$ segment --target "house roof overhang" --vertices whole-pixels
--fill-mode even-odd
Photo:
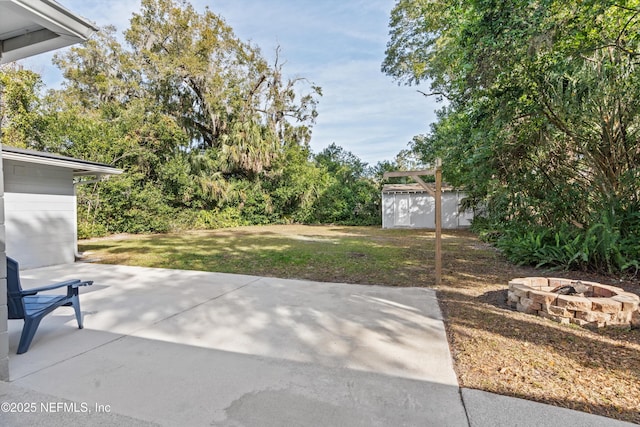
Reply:
[[[117,175],[123,173],[123,170],[102,163],[92,162],[70,157],[62,156],[55,154],[6,146],[2,145],[3,160],[11,160],[24,162],[72,169],[74,176],[102,176]]]
[[[76,15],[53,0],[0,0],[0,64],[11,62],[45,52],[68,46],[85,40],[98,29],[90,22]]]

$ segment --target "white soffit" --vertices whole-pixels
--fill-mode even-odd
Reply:
[[[11,62],[31,56],[71,45],[85,40],[98,29],[90,22],[74,14],[55,1],[51,0],[0,0],[0,64]]]

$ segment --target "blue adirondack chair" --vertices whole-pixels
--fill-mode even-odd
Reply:
[[[7,289],[8,319],[24,319],[24,324],[18,349],[17,354],[25,353],[29,349],[31,342],[42,319],[48,314],[60,306],[73,306],[78,324],[79,329],[83,329],[82,316],[80,308],[78,287],[91,285],[94,281],[71,280],[31,289],[23,290],[20,283],[19,272],[19,264],[13,259],[7,256]],[[58,289],[66,286],[67,290],[67,295],[36,295],[40,292]]]

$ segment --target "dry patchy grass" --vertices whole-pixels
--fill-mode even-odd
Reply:
[[[633,422],[640,423],[640,329],[585,329],[570,325],[561,325],[548,320],[510,310],[505,303],[507,282],[514,277],[543,275],[596,281],[621,287],[640,294],[640,282],[636,280],[621,280],[578,272],[546,272],[511,265],[496,251],[467,231],[445,231],[443,235],[444,281],[438,292],[457,373],[461,386],[529,399]],[[158,267],[192,269],[338,282],[400,286],[434,286],[434,232],[422,230],[384,230],[369,227],[309,226],[266,226],[152,236],[119,236],[82,242],[82,248],[105,262]]]

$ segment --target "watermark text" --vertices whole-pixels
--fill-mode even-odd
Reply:
[[[56,401],[49,401],[47,402],[4,402],[0,403],[0,412],[5,413],[91,413],[111,413],[111,405],[105,404],[82,402]]]

